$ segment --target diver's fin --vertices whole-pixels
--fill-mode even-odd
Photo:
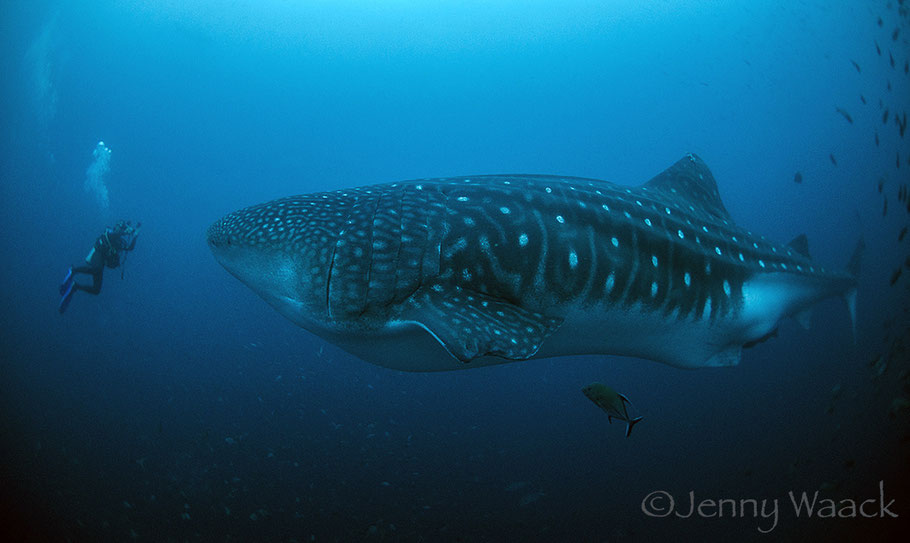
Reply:
[[[806,258],[810,258],[809,247],[807,237],[805,234],[800,234],[788,243],[787,246]]]
[[[74,281],[70,281],[69,287],[63,295],[59,303],[58,308],[58,313],[63,314],[67,308],[72,298],[75,291],[74,285],[75,287]]]
[[[804,310],[799,312],[794,315],[795,320],[799,323],[802,328],[808,330],[811,324],[811,309],[808,308]]]
[[[71,285],[73,281],[73,269],[71,266],[67,271],[64,278],[59,287],[59,292],[61,296],[65,295],[65,294]]]
[[[632,428],[634,425],[643,419],[644,418],[640,416],[635,418],[628,421],[628,425],[627,426],[625,435],[627,438],[630,436]]]

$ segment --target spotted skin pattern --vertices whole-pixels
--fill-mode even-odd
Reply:
[[[429,333],[450,355],[464,363],[485,355],[518,360],[532,357],[573,311],[614,315],[632,311],[668,322],[680,321],[708,327],[719,321],[738,319],[744,307],[744,284],[758,274],[780,273],[850,286],[853,277],[823,270],[793,247],[778,245],[736,226],[723,206],[712,174],[698,156],[689,155],[641,187],[627,187],[592,179],[537,175],[490,175],[417,180],[284,198],[231,213],[210,227],[207,238],[215,254],[244,254],[244,266],[238,271],[219,257],[229,270],[262,294],[256,275],[289,273],[297,286],[281,286],[305,317],[290,316],[300,324],[342,334],[379,332],[395,323],[412,323]],[[272,254],[281,272],[247,263],[270,259]]]

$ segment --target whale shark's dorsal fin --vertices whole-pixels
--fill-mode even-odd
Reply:
[[[644,186],[651,190],[658,190],[664,193],[673,201],[679,202],[684,201],[689,203],[694,209],[704,211],[716,218],[732,222],[731,217],[721,201],[716,181],[704,161],[695,154],[690,153],[678,161],[673,165],[647,182]]]
[[[800,234],[789,242],[787,246],[806,258],[810,258],[809,247],[807,236],[804,234]]]

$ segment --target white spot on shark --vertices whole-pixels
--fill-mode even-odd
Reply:
[[[519,246],[524,247],[528,244],[529,240],[527,234],[523,233],[519,235]]]

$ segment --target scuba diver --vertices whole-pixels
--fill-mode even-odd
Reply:
[[[120,220],[113,228],[109,227],[97,238],[85,260],[86,265],[69,268],[59,288],[62,297],[57,310],[62,314],[68,306],[76,289],[95,295],[99,294],[101,289],[104,267],[115,269],[125,262],[126,252],[134,249],[141,223],[137,221],[136,228],[132,227],[130,222]],[[82,273],[91,275],[93,280],[90,286],[75,283],[74,273]],[[121,267],[121,279],[123,275]]]

